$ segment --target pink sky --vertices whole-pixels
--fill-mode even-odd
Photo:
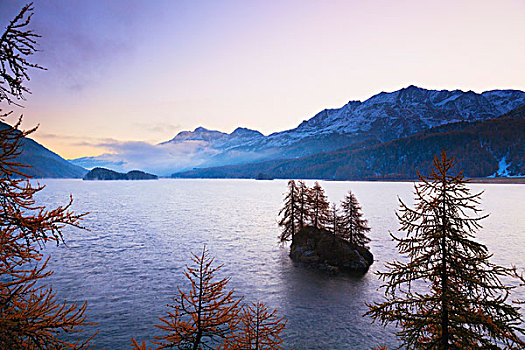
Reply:
[[[95,155],[107,152],[102,144],[110,142],[141,141],[156,143],[170,139],[178,132],[199,126],[230,132],[238,126],[253,128],[266,134],[291,128],[325,108],[337,108],[354,99],[364,100],[381,91],[393,91],[412,84],[429,89],[459,89],[480,92],[493,89],[525,89],[525,1],[197,1],[85,1],[81,2],[36,0],[33,28],[44,36],[40,42],[41,51],[33,60],[48,67],[48,71],[32,72],[30,87],[33,93],[24,103],[25,126],[41,125],[34,139],[66,158]],[[0,19],[3,27],[24,2],[9,0],[0,2]]]

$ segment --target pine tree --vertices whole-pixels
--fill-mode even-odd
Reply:
[[[19,129],[21,117],[15,125],[0,129],[0,349],[45,349],[86,348],[91,339],[72,341],[64,337],[64,333],[79,332],[82,326],[91,325],[85,321],[85,303],[80,306],[74,303],[58,303],[52,289],[45,284],[45,279],[53,273],[48,268],[48,259],[44,259],[41,250],[48,242],[63,243],[62,230],[65,226],[80,227],[81,216],[70,211],[71,201],[66,205],[51,209],[36,203],[35,197],[44,187],[39,185],[34,186],[27,180],[23,170],[27,166],[17,162],[23,138],[35,130],[23,131]],[[38,66],[27,61],[27,57],[35,52],[36,39],[38,36],[26,28],[29,24],[33,9],[31,5],[26,5],[8,26],[0,38],[0,102],[14,103],[24,98],[23,94],[30,91],[22,84],[29,79],[26,69]],[[0,120],[4,120],[10,113],[2,113],[0,109]]]
[[[342,209],[341,222],[341,229],[340,236],[351,243],[360,246],[365,247],[370,241],[366,234],[370,231],[366,218],[365,220],[361,211],[361,207],[355,195],[350,191],[345,197],[341,204]]]
[[[228,278],[215,281],[215,273],[220,270],[221,266],[216,267],[212,266],[214,260],[205,247],[200,256],[193,254],[192,260],[195,266],[186,268],[185,275],[192,285],[188,293],[184,292],[179,288],[177,294],[173,299],[174,304],[168,305],[171,310],[166,318],[160,318],[161,324],[156,326],[170,334],[157,338],[158,349],[171,348],[200,350],[201,349],[209,349],[220,345],[235,328],[241,299],[234,299],[233,290],[226,291]]]
[[[238,328],[227,341],[221,349],[236,350],[280,350],[284,348],[281,345],[283,341],[279,334],[285,329],[286,323],[283,317],[277,317],[277,310],[270,311],[262,302],[248,304],[244,306],[240,314]]]
[[[369,305],[368,315],[383,324],[394,323],[401,329],[396,333],[402,339],[402,346],[411,349],[524,349],[525,343],[517,336],[524,331],[519,327],[522,320],[518,307],[511,304],[508,300],[512,287],[505,286],[499,278],[515,275],[514,269],[502,267],[489,262],[490,255],[486,246],[473,240],[475,231],[481,227],[479,221],[487,216],[479,216],[479,202],[481,193],[471,194],[462,173],[451,175],[455,162],[443,151],[440,158],[435,157],[430,176],[420,176],[421,183],[415,184],[415,207],[411,208],[400,200],[401,209],[398,214],[401,230],[406,232],[407,238],[395,238],[400,253],[407,256],[408,262],[396,261],[387,265],[388,271],[378,274],[385,282],[385,302]]]
[[[325,194],[324,190],[316,180],[312,189],[311,188],[309,199],[309,205],[311,209],[311,225],[319,229],[325,229],[329,227],[330,223],[330,211],[329,207],[330,205]]]
[[[295,235],[297,231],[299,220],[299,212],[298,207],[299,203],[298,198],[299,192],[296,184],[294,180],[289,180],[288,185],[288,192],[285,196],[283,206],[279,212],[279,216],[282,216],[279,222],[279,226],[281,226],[283,230],[279,238],[281,242],[289,241],[291,240],[292,244],[294,243]]]

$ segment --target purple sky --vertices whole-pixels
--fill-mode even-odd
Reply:
[[[123,144],[129,141],[161,142],[172,138],[178,131],[192,129],[198,126],[230,132],[238,126],[245,126],[266,133],[292,128],[325,108],[337,108],[354,99],[365,99],[382,91],[393,91],[411,84],[434,89],[457,89],[480,91],[509,88],[525,90],[525,71],[523,61],[525,54],[525,1],[306,1],[138,1],[122,0],[102,1],[36,0],[32,28],[44,36],[40,41],[41,52],[34,56],[34,61],[47,67],[48,71],[32,71],[30,87],[33,93],[24,104],[25,127],[42,124],[34,139],[67,158],[101,154],[109,150],[108,145]],[[4,27],[25,2],[14,0],[0,0],[0,23]]]

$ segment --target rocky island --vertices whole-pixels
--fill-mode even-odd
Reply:
[[[367,248],[353,244],[341,238],[326,230],[309,226],[303,228],[295,235],[295,239],[290,248],[290,258],[295,262],[320,269],[325,270],[331,274],[335,274],[339,272],[356,273],[363,273],[367,272],[374,259],[373,255]]]
[[[283,227],[280,237],[281,244],[290,240],[290,258],[294,261],[324,270],[331,274],[335,274],[339,272],[358,273],[366,273],[375,259],[366,245],[371,241],[367,234],[371,230],[361,211],[361,207],[355,195],[350,190],[341,203],[339,208],[335,203],[330,204],[324,190],[317,181],[312,188],[308,187],[304,181],[289,180],[288,185],[288,191],[285,195],[283,206],[279,213],[280,217],[279,226]]]
[[[83,178],[83,180],[154,180],[158,179],[158,176],[141,171],[137,170],[132,170],[127,173],[123,173],[117,172],[109,169],[97,167],[87,173]]]

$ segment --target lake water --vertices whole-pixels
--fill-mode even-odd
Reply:
[[[110,349],[129,349],[132,337],[149,340],[163,332],[155,327],[159,317],[167,314],[167,305],[179,285],[183,290],[188,285],[183,275],[184,266],[190,262],[190,252],[199,252],[205,244],[220,264],[224,264],[219,277],[231,277],[230,286],[248,301],[263,301],[289,320],[284,336],[286,346],[298,349],[369,349],[378,344],[393,346],[397,344],[392,328],[383,328],[362,315],[367,309],[364,302],[380,301],[383,294],[377,288],[382,284],[373,273],[398,256],[388,232],[396,233],[398,226],[394,211],[398,208],[397,195],[411,204],[413,183],[349,182],[320,182],[331,201],[339,202],[350,189],[355,193],[371,226],[371,250],[376,260],[367,274],[361,277],[339,276],[330,277],[321,272],[294,265],[287,256],[288,248],[278,245],[277,216],[286,187],[286,181],[164,179],[157,181],[136,181],[90,182],[78,180],[43,180],[48,187],[37,196],[40,202],[53,206],[66,203],[70,193],[74,198],[74,209],[78,212],[89,212],[83,223],[90,231],[68,229],[64,230],[67,247],[47,245],[45,252],[51,256],[51,266],[55,273],[49,280],[60,300],[88,302],[87,316],[89,321],[98,322],[95,344]],[[515,264],[522,270],[525,266],[525,220],[523,214],[525,206],[525,185],[507,185],[471,184],[474,193],[485,189],[481,206],[490,213],[477,237],[494,255],[493,261],[505,265]],[[520,289],[516,297],[525,297]]]

